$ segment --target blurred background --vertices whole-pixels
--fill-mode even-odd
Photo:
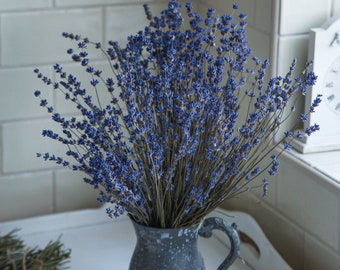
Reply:
[[[39,106],[39,100],[34,97],[33,92],[37,89],[43,89],[42,84],[32,71],[37,68],[53,79],[53,65],[57,62],[76,75],[79,68],[69,60],[66,50],[75,44],[60,35],[64,31],[77,33],[104,44],[109,40],[123,41],[126,36],[135,32],[147,24],[142,4],[148,1],[154,14],[158,13],[167,5],[167,1],[153,0],[0,0],[0,222],[10,220],[79,209],[98,207],[96,191],[82,182],[82,175],[63,169],[53,163],[36,158],[36,152],[64,153],[63,147],[41,136],[41,131],[54,125],[45,110]],[[325,176],[313,170],[303,162],[286,154],[282,160],[280,174],[269,184],[269,197],[262,199],[261,192],[251,192],[242,197],[225,202],[224,206],[228,209],[245,211],[255,217],[273,244],[289,264],[295,269],[336,269],[340,264],[340,187],[328,183]],[[340,11],[340,0],[239,0],[240,10],[248,15],[248,35],[250,46],[260,59],[270,59],[271,64],[270,75],[285,74],[294,57],[298,59],[298,71],[302,70],[308,54],[308,41],[310,28],[319,27],[329,18]],[[208,7],[216,7],[218,15],[229,12],[234,1],[226,0],[197,0],[193,1],[195,9],[203,14]],[[70,114],[76,113],[73,109],[51,91],[43,91],[44,95],[59,112]],[[107,64],[103,56],[97,51],[92,51],[90,59],[103,67]],[[303,100],[297,106],[302,113]]]

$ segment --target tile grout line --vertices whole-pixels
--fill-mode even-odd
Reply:
[[[56,213],[56,201],[57,197],[56,190],[56,173],[53,169],[51,172],[52,172],[52,196],[51,201],[52,199],[52,204],[51,202],[52,210],[51,208],[52,213]]]
[[[337,223],[338,221],[338,237],[337,235],[338,246],[337,255],[340,256],[340,197],[339,195],[338,200],[339,213]]]

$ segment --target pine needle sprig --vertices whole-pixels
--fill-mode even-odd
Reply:
[[[7,270],[54,270],[69,269],[66,265],[69,262],[71,251],[70,249],[65,249],[63,244],[60,240],[60,235],[57,240],[51,241],[43,248],[41,249],[37,247],[30,247],[26,246],[23,240],[16,234],[19,230],[15,229],[2,236],[0,234],[0,269]]]

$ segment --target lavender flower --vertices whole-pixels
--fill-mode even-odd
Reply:
[[[278,155],[272,155],[272,150],[282,141],[286,151],[290,148],[290,142],[294,137],[303,138],[301,132],[284,131],[285,137],[274,145],[273,140],[283,122],[294,112],[289,105],[289,101],[305,94],[309,87],[315,83],[316,77],[307,65],[304,77],[294,77],[295,61],[286,75],[267,79],[266,72],[270,61],[262,61],[253,55],[247,41],[246,26],[246,15],[241,13],[235,18],[228,14],[217,17],[215,9],[208,9],[204,19],[194,11],[191,2],[185,5],[190,28],[184,29],[181,3],[170,1],[167,9],[158,16],[153,16],[148,5],[143,5],[149,25],[134,35],[128,37],[126,47],[121,48],[117,42],[110,41],[107,50],[101,44],[71,33],[63,33],[64,37],[75,41],[75,47],[66,51],[73,60],[83,67],[95,92],[94,97],[89,94],[89,89],[84,89],[76,77],[67,73],[58,63],[54,67],[58,81],[47,78],[36,68],[35,73],[44,83],[57,90],[79,110],[80,116],[67,118],[55,112],[38,89],[33,93],[63,130],[62,135],[50,130],[45,130],[42,135],[65,144],[66,158],[56,157],[52,154],[37,154],[44,159],[53,161],[66,167],[86,173],[85,182],[99,190],[99,202],[114,204],[107,210],[108,216],[117,217],[126,212],[138,223],[160,227],[178,227],[194,224],[224,201],[258,185],[250,184],[263,174],[275,175],[279,168]],[[90,45],[104,53],[110,62],[112,77],[104,77],[101,71],[90,65],[87,49]],[[111,100],[101,100],[99,93],[104,88],[111,96]],[[308,136],[320,128],[316,124],[305,130]],[[268,189],[268,181],[265,177],[262,184],[265,195]],[[319,95],[312,105],[311,114],[321,100]],[[272,161],[261,167],[264,159],[268,155],[272,157]],[[289,116],[282,118],[288,105]],[[240,8],[235,3],[234,12]],[[304,121],[309,115],[301,115]],[[251,61],[255,68],[249,68]]]

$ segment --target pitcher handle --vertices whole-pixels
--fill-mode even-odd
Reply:
[[[230,223],[218,217],[205,218],[198,232],[199,235],[205,238],[208,238],[212,236],[212,230],[216,229],[225,232],[229,238],[230,242],[230,251],[227,257],[218,268],[217,270],[225,270],[229,268],[238,257],[239,255],[240,243],[240,239],[238,234],[236,228],[237,227],[235,223]]]

